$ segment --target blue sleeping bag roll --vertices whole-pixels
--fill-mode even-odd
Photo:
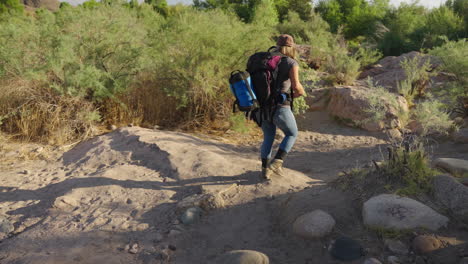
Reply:
[[[237,105],[239,110],[244,112],[248,112],[258,108],[258,104],[256,96],[253,89],[251,79],[249,73],[244,71],[233,71],[229,80],[230,84],[230,88],[236,99],[233,106],[233,110],[235,113],[235,105]]]

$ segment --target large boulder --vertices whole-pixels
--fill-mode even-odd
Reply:
[[[436,166],[445,170],[452,174],[457,174],[462,175],[466,173],[468,173],[468,160],[457,159],[451,158],[439,158],[435,160],[435,166]]]
[[[429,207],[415,200],[409,198],[391,194],[381,194],[381,195],[373,197],[364,203],[362,215],[363,214],[364,225],[371,227],[398,230],[404,230],[418,228],[426,228],[432,230],[436,230],[447,225],[449,220],[448,218],[438,213]]]
[[[269,258],[264,254],[256,251],[248,250],[234,250],[236,251],[231,251],[226,253],[217,259],[216,264],[269,264]]]
[[[391,94],[388,96],[395,96],[397,107],[390,102],[390,98],[381,98],[381,104],[385,107],[386,111],[382,120],[376,121],[371,120],[371,115],[369,111],[369,96],[373,93],[372,89],[362,86],[339,86],[330,89],[330,100],[327,107],[328,112],[333,116],[343,121],[349,125],[358,126],[369,131],[381,131],[387,129],[400,128],[401,124],[399,117],[400,113],[408,112],[409,110],[406,100],[402,96]]]
[[[405,71],[401,66],[401,62],[406,59],[410,60],[415,58],[417,56],[421,56],[421,66],[429,60],[432,68],[436,68],[441,65],[441,61],[436,57],[428,55],[424,55],[418,52],[414,51],[413,52],[407,53],[397,57],[393,56],[389,56],[382,59],[374,65],[367,70],[362,72],[358,78],[359,79],[366,79],[370,77],[373,81],[379,85],[384,87],[393,92],[397,92],[397,87],[399,82],[407,79]],[[446,82],[454,78],[453,77],[444,73],[440,73],[432,78],[431,83],[434,85],[438,85],[441,83]]]
[[[439,175],[434,178],[434,196],[438,202],[447,208],[451,210],[453,214],[463,219],[468,221],[468,188],[459,182],[453,177],[446,175]]]
[[[51,11],[56,11],[58,10],[60,6],[60,2],[57,0],[23,0],[23,4],[27,7],[36,8],[43,8],[47,9]]]

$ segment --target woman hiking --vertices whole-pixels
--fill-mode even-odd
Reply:
[[[277,51],[285,56],[278,65],[278,72],[277,81],[279,86],[278,89],[280,92],[279,98],[275,101],[280,102],[275,106],[274,114],[270,121],[264,120],[261,126],[264,138],[261,148],[262,170],[262,179],[270,179],[273,173],[283,177],[283,161],[292,148],[296,140],[298,134],[298,130],[295,118],[292,112],[290,102],[290,94],[295,98],[305,95],[304,89],[299,80],[299,63],[295,60],[296,54],[296,49],[293,37],[287,34],[283,34],[278,37],[277,44]],[[276,133],[277,126],[285,135],[274,158],[270,163],[272,148]]]

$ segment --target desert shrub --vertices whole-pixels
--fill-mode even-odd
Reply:
[[[407,100],[410,105],[414,104],[413,103],[414,96],[423,96],[429,84],[431,77],[437,75],[437,72],[433,68],[430,59],[424,59],[421,55],[417,55],[411,59],[406,58],[400,62],[401,67],[404,69],[406,77],[404,81],[400,82],[398,86],[398,90]]]
[[[398,194],[403,195],[414,195],[422,193],[429,193],[432,189],[432,178],[438,174],[438,172],[431,168],[429,159],[422,143],[416,140],[412,142],[399,142],[388,148],[389,153],[388,158],[379,168],[379,172],[385,177],[387,181]]]
[[[135,76],[141,69],[141,56],[144,48],[145,29],[139,25],[136,13],[118,5],[109,5],[99,4],[92,7],[63,8],[55,14],[45,10],[37,10],[35,17],[13,17],[0,25],[0,77],[3,91],[1,95],[0,115],[5,117],[1,128],[24,139],[48,141],[60,144],[67,141],[86,138],[94,133],[93,125],[106,118],[97,111],[106,100],[116,100],[119,94],[125,93],[135,80]],[[29,87],[20,86],[15,89],[9,89],[11,83],[22,84],[27,83]]]
[[[429,51],[429,54],[436,56],[443,62],[441,70],[455,74],[458,82],[460,86],[465,87],[465,93],[468,93],[468,60],[466,59],[468,56],[468,43],[464,40],[460,40],[458,41],[452,41],[448,42],[441,46],[433,49]]]
[[[184,114],[174,121],[178,123],[182,123],[186,126],[207,124],[210,120],[229,117],[230,113],[232,100],[227,83],[228,75],[232,70],[244,68],[249,55],[258,50],[265,50],[273,44],[270,38],[272,31],[260,29],[251,24],[247,25],[242,23],[234,15],[226,14],[219,10],[200,12],[193,10],[189,10],[176,16],[169,18],[164,32],[150,42],[150,58],[147,67],[154,75],[154,80],[167,95],[176,99],[175,108],[184,110]],[[206,28],[211,28],[207,32]],[[239,46],[239,42],[244,44]]]
[[[383,55],[379,50],[372,48],[368,48],[360,45],[354,53],[354,57],[359,61],[361,68],[365,68],[367,66],[374,64],[380,59],[381,59]]]
[[[2,129],[20,139],[27,140],[38,140],[52,144],[61,145],[67,142],[85,139],[96,134],[95,124],[101,118],[97,110],[92,103],[84,101],[76,97],[64,96],[58,95],[49,89],[34,81],[16,80],[10,80],[7,82],[1,82],[2,88],[0,94],[0,114],[3,118]]]
[[[431,134],[447,134],[454,128],[454,124],[445,108],[445,105],[439,101],[433,99],[429,99],[416,105],[412,113],[412,118],[418,126],[420,134],[423,136]]]
[[[408,121],[408,115],[406,110],[402,108],[402,107],[398,101],[397,96],[389,91],[383,87],[374,84],[371,78],[368,78],[367,85],[372,92],[367,95],[368,106],[364,110],[368,115],[369,117],[361,121],[360,125],[367,123],[380,123],[386,118],[386,114],[389,108],[394,110],[399,119],[401,123],[400,125],[404,127]],[[384,104],[381,102],[383,101],[387,102]]]
[[[397,92],[405,98],[410,108],[414,105],[414,100],[415,96],[412,84],[408,79],[404,79],[397,84]]]
[[[325,51],[318,51],[323,53],[319,56],[324,56],[322,69],[326,72],[330,74],[327,80],[334,84],[352,84],[356,79],[360,72],[361,65],[356,56],[349,54],[345,40],[339,34],[329,41],[328,45]]]

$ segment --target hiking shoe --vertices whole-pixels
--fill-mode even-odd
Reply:
[[[262,168],[261,177],[262,180],[270,180],[271,178],[272,170],[269,168]]]
[[[274,159],[271,163],[269,167],[270,170],[274,173],[280,176],[283,176],[283,160],[279,159]]]

